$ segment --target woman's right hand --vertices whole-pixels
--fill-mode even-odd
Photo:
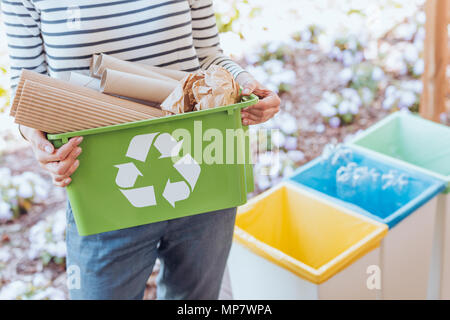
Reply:
[[[21,126],[20,128],[24,137],[30,142],[35,155],[41,167],[48,172],[49,172],[52,177],[54,185],[61,187],[65,187],[70,184],[72,180],[70,176],[75,172],[79,165],[78,155],[79,156],[83,150],[79,146],[83,139],[82,137],[74,137],[69,140],[70,141],[57,149],[47,140],[45,134],[41,131],[29,127]]]

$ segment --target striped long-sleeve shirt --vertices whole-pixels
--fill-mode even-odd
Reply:
[[[222,53],[219,42],[218,31],[212,6],[212,0],[117,0],[113,1],[97,0],[3,0],[1,4],[10,57],[11,85],[13,93],[18,82],[21,70],[26,69],[49,75],[56,78],[67,79],[71,71],[88,72],[92,53],[105,53],[124,60],[133,61],[185,71],[194,71],[201,68],[206,69],[213,64],[220,65],[229,70],[235,77],[243,70]]]

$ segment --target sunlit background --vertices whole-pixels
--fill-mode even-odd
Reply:
[[[423,8],[424,0],[255,0],[241,1],[221,0],[214,3],[224,51],[238,61],[262,83],[279,93],[282,99],[281,112],[272,120],[258,127],[281,129],[269,138],[277,150],[277,157],[273,157],[273,150],[268,150],[259,157],[254,169],[257,192],[264,191],[292,173],[295,168],[320,155],[325,145],[343,142],[393,111],[418,112],[422,88],[421,76],[424,71],[423,53],[425,32],[424,25],[426,17]],[[2,29],[0,33],[0,299],[67,299],[64,270],[65,266],[65,195],[63,190],[52,187],[48,176],[41,170],[8,114],[9,95],[7,47]],[[157,268],[149,281],[146,298],[154,298],[154,278]],[[449,112],[440,116],[442,123],[450,123]]]

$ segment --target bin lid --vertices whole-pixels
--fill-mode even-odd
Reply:
[[[388,229],[386,225],[354,212],[314,193],[288,182],[284,182],[254,198],[238,209],[234,238],[239,243],[254,253],[310,282],[319,284],[324,282],[362,257],[379,246]]]
[[[417,115],[405,112],[395,112],[374,125],[355,137],[349,143],[356,148],[363,149],[376,155],[388,157],[400,162],[404,166],[409,166],[445,181],[447,184],[446,193],[450,192],[450,127],[424,119]]]
[[[412,167],[406,167],[386,157],[382,158],[365,151],[349,146],[353,154],[352,162],[360,166],[364,166],[375,169],[382,173],[387,173],[391,170],[395,170],[398,176],[404,174],[407,178],[408,183],[407,190],[397,195],[392,187],[382,192],[381,187],[375,188],[369,185],[364,189],[357,189],[352,198],[344,197],[338,190],[336,180],[337,166],[331,167],[328,161],[323,161],[320,157],[297,169],[291,177],[287,178],[288,182],[298,184],[302,187],[321,194],[336,203],[387,225],[392,228],[419,208],[445,189],[445,181],[417,170]]]

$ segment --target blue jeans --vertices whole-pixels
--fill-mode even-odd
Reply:
[[[70,299],[143,299],[146,283],[152,271],[156,258],[161,260],[161,268],[158,276],[157,299],[185,299],[194,300],[218,298],[224,271],[231,245],[236,213],[236,208],[232,208],[189,217],[166,221],[88,236],[79,236],[75,224],[70,204],[67,210],[67,229],[66,233],[67,251],[67,267],[76,266],[80,274],[79,285],[69,289]]]

